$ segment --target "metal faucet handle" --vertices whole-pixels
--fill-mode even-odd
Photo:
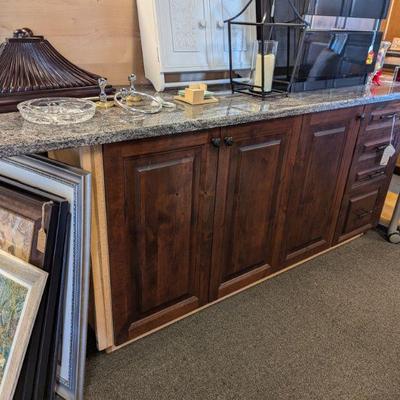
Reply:
[[[135,88],[135,83],[137,79],[137,76],[136,75],[132,73],[128,78],[130,83],[130,89],[131,93],[137,90]]]
[[[99,96],[100,102],[107,102],[107,96],[106,91],[105,91],[108,84],[108,83],[107,79],[103,78],[99,78],[98,80],[98,84],[100,88],[100,94]]]
[[[122,88],[120,92],[121,96],[124,101],[126,101],[126,99],[127,99],[129,95],[129,91],[125,88]]]

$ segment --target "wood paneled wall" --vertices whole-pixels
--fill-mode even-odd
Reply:
[[[137,74],[140,81],[144,82],[144,76],[140,36],[137,15],[136,0],[7,0],[0,0],[0,42],[11,35],[16,28],[29,27],[36,34],[43,35],[65,56],[73,62],[90,71],[107,77],[112,84],[126,84],[128,75],[133,72]]]
[[[388,20],[386,21],[385,30],[385,40],[392,41],[394,37],[400,37],[400,0],[392,0],[391,10],[390,11]]]

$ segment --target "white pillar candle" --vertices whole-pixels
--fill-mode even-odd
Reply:
[[[254,88],[255,91],[261,91],[262,83],[262,64],[264,61],[264,88],[263,88],[265,92],[269,92],[272,90],[272,86],[275,67],[276,58],[275,54],[267,54],[263,56],[262,54],[257,54],[256,64],[255,79],[255,83],[254,81],[255,86],[259,86],[261,88]]]

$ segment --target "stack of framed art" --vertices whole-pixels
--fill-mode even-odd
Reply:
[[[56,393],[61,397],[68,400],[83,398],[83,387],[86,346],[86,337],[89,279],[90,223],[90,174],[78,169],[38,156],[22,156],[0,160],[0,248],[11,253],[48,275],[47,282],[25,357],[18,379],[14,382],[15,400],[33,400],[53,399]]]

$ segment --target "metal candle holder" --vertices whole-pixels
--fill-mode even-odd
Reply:
[[[266,9],[260,22],[239,21],[238,18],[243,15],[246,11],[256,0],[250,0],[242,10],[238,14],[223,22],[227,23],[228,29],[229,61],[229,70],[232,93],[243,93],[263,98],[290,93],[300,61],[300,51],[303,46],[305,33],[309,23],[303,19],[301,15],[294,5],[292,0],[288,0],[290,6],[295,14],[295,18],[288,22],[275,22],[275,6],[276,0],[274,1],[270,10]],[[253,83],[247,83],[235,80],[234,75],[233,57],[232,34],[232,25],[247,26],[252,26],[256,28],[258,38],[261,42],[261,54],[265,55],[265,42],[271,40],[275,28],[287,28],[287,54],[286,79],[273,79],[273,84],[272,91],[265,91],[265,57],[262,57],[261,72],[261,86]],[[297,44],[295,60],[293,69],[290,64],[291,38],[291,29],[296,29],[300,30],[300,37]],[[268,16],[271,22],[268,22]]]

